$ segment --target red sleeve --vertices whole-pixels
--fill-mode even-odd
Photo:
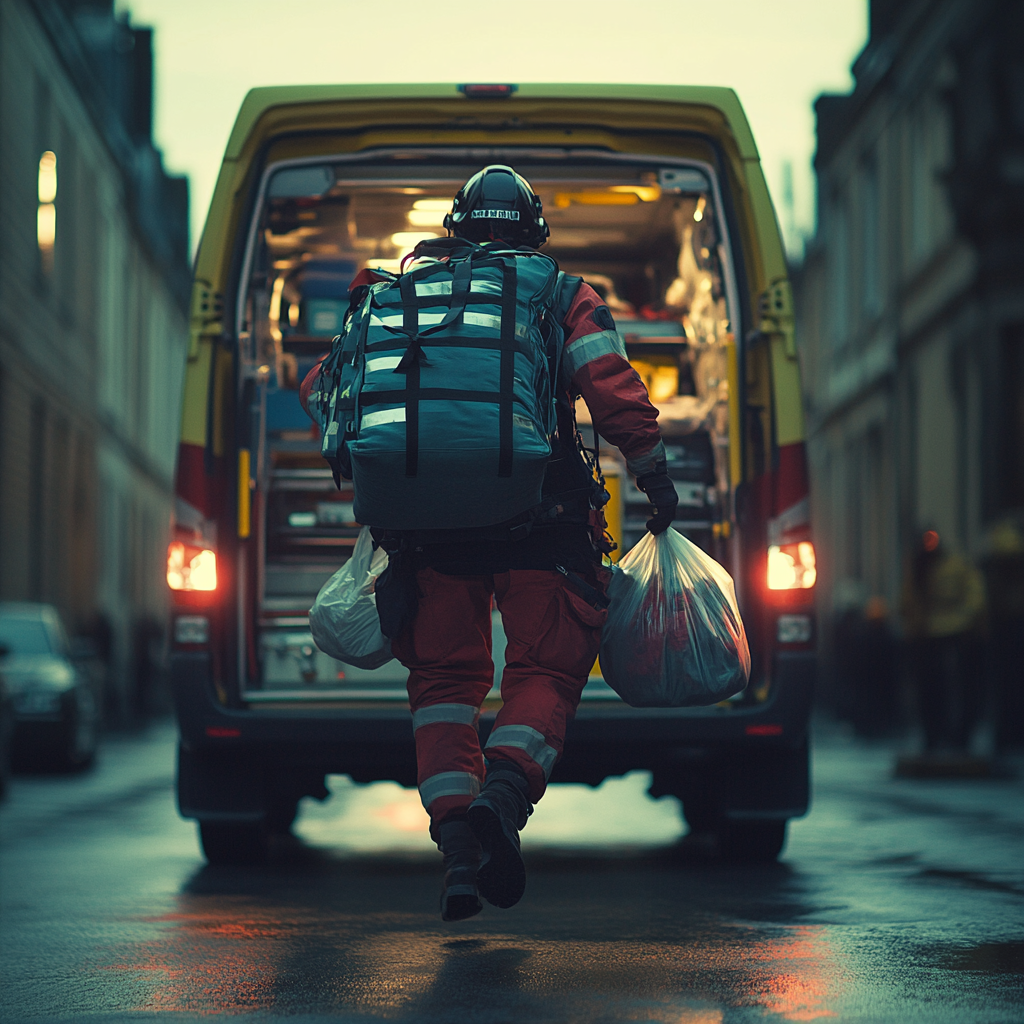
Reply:
[[[571,390],[584,398],[601,436],[620,449],[626,458],[629,471],[638,477],[653,472],[666,457],[657,421],[659,413],[651,403],[645,385],[626,357],[624,346],[616,330],[610,311],[595,290],[584,282],[580,287],[564,321],[566,336],[563,365]]]

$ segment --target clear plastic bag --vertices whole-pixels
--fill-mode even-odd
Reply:
[[[750,674],[750,654],[735,595],[733,580],[720,564],[672,528],[657,536],[647,533],[613,570],[609,588],[610,607],[600,646],[600,667],[605,680],[631,707],[676,707],[712,705],[744,689]]]
[[[351,557],[322,587],[309,613],[310,630],[317,647],[332,658],[363,669],[376,669],[392,659],[390,642],[382,633],[376,606],[374,590],[377,579],[388,565],[388,555],[381,549],[373,550],[369,527],[364,527],[361,531]]]

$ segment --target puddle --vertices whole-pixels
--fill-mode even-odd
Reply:
[[[917,873],[919,878],[949,881],[975,888],[1007,893],[1019,896],[1024,896],[1024,891],[1017,884],[996,880],[976,872],[936,868],[926,868]]]
[[[1001,974],[1024,975],[1024,941],[1009,941],[1011,942],[983,943],[969,949],[948,950],[943,957],[943,967],[950,970],[973,971],[991,974]]]

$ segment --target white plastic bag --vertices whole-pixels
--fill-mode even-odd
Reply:
[[[605,680],[631,707],[683,707],[715,704],[744,689],[750,673],[750,654],[730,575],[715,560],[672,528],[659,535],[646,534],[613,570],[608,592],[611,603],[600,646],[600,667]]]
[[[332,658],[363,669],[376,669],[392,659],[390,642],[381,631],[375,600],[374,588],[377,578],[388,565],[388,555],[381,549],[373,550],[369,527],[364,527],[361,531],[351,557],[322,587],[309,613],[310,630],[317,647]]]

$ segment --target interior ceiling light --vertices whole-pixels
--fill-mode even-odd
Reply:
[[[633,193],[643,202],[650,202],[657,201],[661,195],[661,188],[657,185],[644,186],[640,185],[619,185],[610,187],[609,191],[613,193],[619,193],[626,194]]]
[[[451,209],[453,203],[452,199],[425,198],[414,201],[413,206],[413,210],[425,210],[447,212]]]
[[[693,215],[693,219],[696,223],[702,221],[706,204],[706,200],[704,196],[699,196]]]
[[[416,227],[424,227],[441,226],[447,214],[447,210],[418,209],[414,209],[408,212],[408,220],[410,224]]]
[[[419,242],[427,239],[439,237],[439,233],[432,231],[401,231],[392,234],[390,238],[391,244],[404,249],[413,249]]]

